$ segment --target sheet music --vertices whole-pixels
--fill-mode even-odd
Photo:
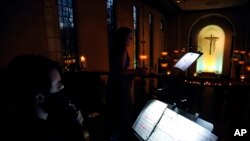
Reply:
[[[156,125],[161,117],[164,111],[167,107],[167,104],[159,101],[157,100],[153,100],[149,102],[148,101],[147,106],[146,105],[140,114],[137,118],[134,124],[133,123],[133,128],[138,135],[144,140],[147,140],[151,134]]]
[[[189,66],[193,64],[193,63],[200,55],[199,53],[189,52],[187,53],[182,57],[180,59],[175,65],[174,67],[181,69],[183,71],[185,71]]]
[[[152,134],[148,140],[149,141],[197,141],[216,141],[218,137],[201,126],[190,120],[184,117],[169,109],[166,109],[161,119]]]

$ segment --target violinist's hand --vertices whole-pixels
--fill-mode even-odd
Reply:
[[[76,121],[80,124],[82,125],[84,120],[83,116],[82,115],[80,110],[77,110],[77,114]]]
[[[77,106],[73,105],[75,104],[69,103],[69,107],[71,107],[75,112],[76,110],[76,121],[80,124],[82,125],[83,121],[84,120],[80,110],[75,107]]]

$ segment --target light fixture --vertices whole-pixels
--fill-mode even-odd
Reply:
[[[241,54],[246,54],[246,51],[245,50],[241,50],[240,53]]]
[[[240,76],[241,81],[244,81],[245,77],[244,73],[243,75],[242,73]]]
[[[240,60],[237,62],[241,65],[245,64],[245,61],[244,60]]]
[[[177,50],[172,51],[174,52],[173,62],[177,62],[179,59],[179,50],[175,49]]]
[[[171,75],[171,71],[167,71],[167,75]]]
[[[247,65],[246,68],[247,71],[250,72],[250,65]]]
[[[76,62],[76,59],[70,58],[68,58],[64,60],[64,71],[68,72],[71,71],[72,67],[72,65],[73,67]]]
[[[144,3],[141,4],[143,4],[142,7],[142,11],[143,9],[142,14],[143,18],[142,16],[143,19],[142,20],[143,24],[142,22],[142,42],[141,40],[142,48],[142,54],[139,55],[139,58],[142,65],[142,69],[143,68],[147,67],[147,63],[148,55],[145,54],[145,44],[146,42],[144,38]]]
[[[161,54],[160,58],[158,60],[158,66],[159,64],[158,69],[158,73],[161,73],[166,74],[168,70],[169,63],[169,59],[168,52],[166,51],[162,51]]]
[[[169,63],[162,63],[160,64],[162,68],[167,68],[168,64]]]
[[[140,54],[142,55],[139,55],[139,59],[141,60],[145,60],[143,61],[147,60],[148,56],[144,54]]]
[[[161,54],[163,56],[167,56],[168,54],[168,52],[166,51],[162,51]]]
[[[81,56],[80,57],[80,69],[82,70],[86,68],[87,68],[87,61],[85,56],[83,55]]]
[[[174,50],[174,53],[178,54],[179,52],[179,50]]]
[[[193,75],[194,77],[198,76],[198,73],[196,71]]]

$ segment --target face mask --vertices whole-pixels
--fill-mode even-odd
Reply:
[[[76,108],[69,98],[62,92],[64,91],[60,91],[56,93],[52,93],[48,94],[44,100],[44,101],[41,106],[46,112],[53,114],[69,114],[71,116],[75,116],[77,108],[76,110]]]
[[[63,94],[59,91],[60,92],[45,94],[47,95],[43,95],[44,99],[43,97],[43,102],[42,102],[39,104],[42,109],[46,112],[48,113],[54,110],[55,108],[56,110],[57,105],[58,107],[60,103],[58,102],[62,101],[59,99],[61,99],[60,97],[62,96],[59,96]]]
[[[55,85],[53,82],[51,87],[53,88],[50,89],[50,93],[54,93],[52,94],[60,92],[64,87],[64,85],[63,85],[59,82],[58,81]]]

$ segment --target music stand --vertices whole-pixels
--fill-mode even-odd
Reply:
[[[207,140],[211,141],[215,141],[219,138],[211,132],[213,128],[212,124],[198,117],[198,115],[193,115],[184,111],[177,107],[173,109],[168,108],[168,104],[155,99],[151,99],[153,100],[148,101],[140,113],[133,125],[132,128],[134,131],[136,137],[141,141],[176,141],[174,140],[183,141],[189,140],[202,141]]]
[[[203,53],[199,52],[188,52],[182,56],[177,62],[174,66],[174,67],[179,69],[183,71],[187,70]]]

